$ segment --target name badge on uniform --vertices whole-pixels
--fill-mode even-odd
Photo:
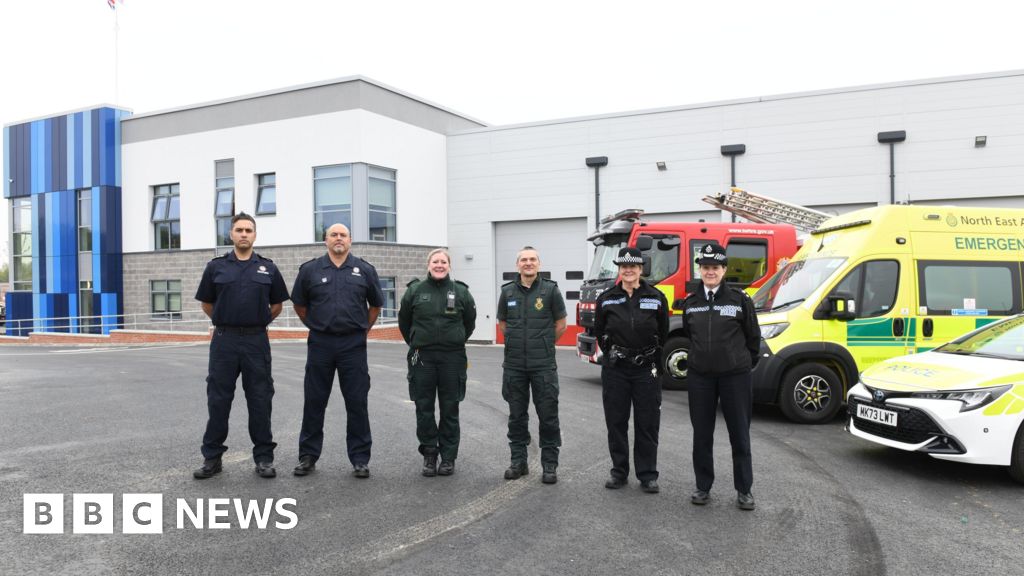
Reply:
[[[321,282],[323,283],[325,283],[329,280],[325,277],[322,277]]]
[[[644,298],[640,298],[639,305],[640,309],[645,309],[656,310],[660,308],[660,300],[656,299]]]
[[[507,307],[511,308],[513,307],[517,307],[519,301],[515,300],[508,300],[507,303]]]
[[[354,267],[352,273],[353,276],[361,276],[360,271],[358,267]]]
[[[742,309],[741,307],[733,305],[725,305],[723,306],[715,306],[714,308],[720,311],[721,316],[732,317],[736,317],[737,315]]]
[[[268,275],[270,274],[266,267],[264,265],[260,265],[257,270],[257,273],[261,274]]]

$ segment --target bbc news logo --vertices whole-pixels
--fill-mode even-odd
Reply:
[[[271,527],[282,530],[289,530],[297,527],[298,517],[295,511],[296,500],[292,498],[249,500],[237,498],[199,498],[192,502],[178,497],[175,502],[175,529],[254,529],[265,530]],[[114,494],[102,493],[77,493],[72,495],[71,532],[75,534],[113,534],[116,515],[114,507]],[[126,494],[122,494],[120,509],[121,532],[125,534],[162,534],[164,530],[164,498],[162,494]],[[23,534],[61,534],[65,533],[64,493],[24,494],[23,521]]]

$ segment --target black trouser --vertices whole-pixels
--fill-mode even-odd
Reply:
[[[227,438],[229,418],[238,376],[242,375],[242,383],[247,403],[249,432],[253,447],[252,454],[256,462],[273,462],[276,444],[273,440],[271,428],[272,399],[274,394],[273,380],[271,374],[271,351],[267,332],[242,333],[223,329],[216,329],[211,340],[207,384],[208,420],[201,450],[205,459],[218,458],[229,448],[223,444]]]
[[[417,434],[420,454],[440,454],[442,461],[453,461],[457,458],[460,441],[459,404],[465,397],[467,373],[467,359],[465,349],[452,351],[421,350],[408,352],[409,370],[408,376],[410,399],[415,403],[416,413]],[[434,419],[435,398],[439,406],[439,421]]]
[[[343,335],[334,335],[310,330],[307,342],[307,360],[305,368],[303,418],[299,441],[299,455],[318,459],[322,451],[324,418],[336,371],[347,414],[346,433],[348,459],[353,465],[369,463],[372,441],[368,412],[368,395],[370,384],[367,361],[366,334],[361,332]]]
[[[717,415],[716,408],[720,405],[728,430],[732,451],[734,485],[737,491],[749,494],[752,484],[752,461],[749,431],[752,411],[752,380],[750,372],[721,376],[710,376],[696,373],[690,368],[687,378],[690,418],[693,428],[693,462],[697,489],[710,491],[714,480],[713,438]]]
[[[559,390],[557,370],[542,370],[524,371],[505,368],[503,375],[502,396],[509,403],[508,435],[512,464],[525,463],[527,459],[527,446],[530,442],[529,421],[529,409],[531,390],[539,422],[539,446],[541,450],[541,462],[545,470],[553,470],[557,468],[561,439],[558,412],[558,400]]]
[[[657,460],[658,437],[660,428],[661,388],[658,379],[654,376],[650,365],[641,367],[626,365],[620,365],[613,367],[602,367],[603,401],[612,464],[611,475],[625,480],[629,474],[629,450],[628,429],[631,407],[634,413],[634,463],[637,477],[640,481],[658,479]]]

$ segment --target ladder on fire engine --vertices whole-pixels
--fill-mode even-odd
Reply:
[[[824,222],[834,216],[826,213],[751,193],[737,187],[732,187],[728,193],[715,196],[707,196],[702,200],[722,210],[727,211],[755,223],[770,224],[788,224],[807,234],[818,228]]]

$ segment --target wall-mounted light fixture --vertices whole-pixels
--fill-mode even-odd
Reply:
[[[976,148],[981,147],[985,147],[987,143],[987,136],[981,135],[983,136],[976,136],[975,141],[975,146]]]
[[[663,171],[667,170],[667,166],[665,162],[661,161],[657,161],[656,164],[657,168],[659,171]]]
[[[608,165],[608,156],[596,156],[594,157],[586,157],[585,162],[586,166],[594,169],[595,181],[595,227],[600,226],[600,196],[599,173],[600,168]]]

